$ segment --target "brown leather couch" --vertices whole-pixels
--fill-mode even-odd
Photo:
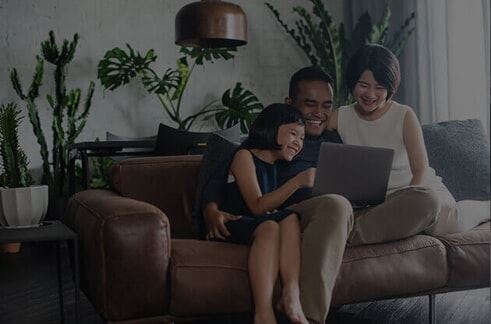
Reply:
[[[141,323],[153,323],[251,312],[252,306],[247,270],[248,246],[198,240],[193,237],[191,215],[201,156],[139,158],[122,161],[112,171],[113,190],[89,190],[77,193],[70,199],[66,221],[80,236],[81,287],[101,316],[108,322]],[[467,232],[438,237],[419,235],[395,242],[347,248],[333,295],[333,305],[389,298],[425,295],[490,286],[490,227],[489,222]]]

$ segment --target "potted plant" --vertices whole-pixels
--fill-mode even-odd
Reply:
[[[220,105],[218,98],[207,103],[195,113],[184,117],[181,110],[181,104],[187,85],[196,66],[202,66],[206,63],[213,63],[219,59],[229,60],[234,57],[235,48],[191,48],[181,47],[179,52],[183,55],[176,61],[176,68],[167,68],[161,77],[151,66],[157,59],[153,49],[148,50],[144,56],[127,44],[127,51],[117,47],[107,51],[98,65],[98,76],[104,89],[114,90],[119,87],[128,83],[134,78],[139,78],[147,92],[157,96],[164,111],[179,130],[190,130],[195,121],[199,119],[208,120],[214,118],[219,128],[224,129],[240,123],[241,133],[246,134],[252,122],[263,107],[256,96],[250,91],[245,89],[240,82],[236,83],[233,89],[226,90],[222,96]]]
[[[39,145],[42,159],[43,176],[42,183],[48,185],[50,192],[49,218],[60,219],[66,203],[68,194],[68,157],[67,153],[69,145],[73,144],[84,128],[89,115],[95,84],[91,81],[88,87],[85,99],[82,98],[82,92],[80,88],[68,89],[66,83],[68,64],[73,60],[78,43],[79,36],[76,32],[71,41],[63,40],[62,44],[57,44],[54,33],[50,30],[48,39],[41,43],[41,56],[36,57],[37,63],[32,81],[26,93],[23,89],[20,76],[14,67],[10,75],[11,82],[16,93],[26,105],[30,122]],[[44,61],[54,65],[54,95],[46,95],[49,111],[52,116],[52,148],[50,153],[45,133],[48,128],[44,128],[39,115],[39,111],[36,100],[39,96],[44,72]]]
[[[0,177],[0,224],[4,227],[12,228],[15,227],[29,227],[38,226],[46,214],[48,205],[48,185],[32,186],[32,179],[28,169],[28,161],[26,155],[20,147],[18,139],[18,128],[21,120],[20,111],[14,103],[9,103],[0,107],[0,154],[2,161],[2,167],[3,171]]]

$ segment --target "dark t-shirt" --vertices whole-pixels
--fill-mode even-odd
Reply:
[[[277,167],[278,185],[280,186],[288,180],[299,173],[311,167],[316,167],[320,149],[321,142],[328,142],[341,143],[341,139],[336,131],[325,131],[321,136],[317,137],[306,136],[304,140],[304,145],[302,150],[291,162],[283,161],[277,161]],[[224,166],[214,175],[209,180],[205,185],[203,189],[203,202],[202,207],[211,202],[216,202],[220,208],[222,204],[222,199],[224,196],[225,185],[231,160],[224,161]],[[283,208],[311,197],[311,188],[303,188],[296,191],[279,209]]]

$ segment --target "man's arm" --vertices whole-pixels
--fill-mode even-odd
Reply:
[[[206,239],[220,239],[225,240],[225,237],[229,236],[230,234],[224,224],[230,220],[240,219],[240,217],[222,211],[218,208],[221,204],[223,196],[223,188],[227,174],[230,161],[224,161],[223,166],[217,169],[210,177],[203,187],[202,194],[202,212],[206,227]]]

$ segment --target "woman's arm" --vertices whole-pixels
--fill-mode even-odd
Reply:
[[[338,126],[338,110],[333,110],[328,116],[327,129],[331,131],[336,130],[337,130]]]
[[[427,153],[424,142],[422,130],[418,120],[415,114],[411,109],[406,114],[404,119],[403,134],[403,139],[407,152],[412,174],[410,185],[422,185],[424,177],[429,167]]]
[[[246,204],[254,215],[260,215],[273,210],[277,208],[299,188],[307,186],[313,186],[313,181],[315,174],[313,168],[300,173],[275,190],[264,195],[262,193],[257,179],[254,161],[251,153],[246,150],[239,150],[234,157],[230,170],[235,179]]]

